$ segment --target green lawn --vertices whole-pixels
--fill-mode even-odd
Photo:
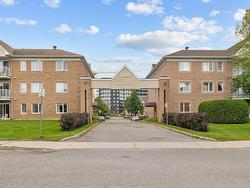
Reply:
[[[250,122],[246,124],[210,124],[209,126],[209,130],[208,132],[204,132],[196,131],[179,127],[170,125],[168,125],[168,127],[173,128],[200,136],[207,137],[215,139],[219,141],[227,141],[246,140],[250,140]]]
[[[44,120],[43,123],[42,135],[40,138],[39,133],[40,127],[39,120],[9,120],[5,121],[0,121],[0,140],[35,140],[58,141],[65,137],[72,136],[78,133],[91,126],[93,124],[98,122],[94,120],[92,124],[85,125],[79,128],[69,131],[62,131],[58,121],[56,120]]]

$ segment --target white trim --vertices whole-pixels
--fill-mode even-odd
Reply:
[[[0,54],[0,57],[3,57],[8,55],[10,54],[6,51],[8,50],[4,50],[6,49],[4,48],[0,45],[0,47],[4,52],[4,56],[1,56]]]
[[[20,72],[24,72],[27,71],[27,61],[24,61],[24,60],[20,61],[19,65],[20,65]],[[21,66],[24,65],[24,67]],[[22,68],[24,68],[23,70]],[[25,68],[24,67],[25,67]]]
[[[189,80],[179,80],[179,93],[185,94],[186,93],[191,93],[192,91],[192,82]],[[181,91],[180,88],[180,84],[182,83],[189,83],[189,91]]]
[[[224,93],[224,81],[222,80],[218,80],[217,83],[217,89],[216,87],[217,91],[217,92],[222,93]],[[222,91],[218,91],[218,88],[219,82],[222,82]]]
[[[185,73],[186,72],[191,72],[192,66],[191,67],[192,63],[193,62],[187,61],[179,61],[179,72]],[[189,63],[189,70],[181,70],[181,63]]]
[[[179,113],[192,113],[192,102],[188,101],[179,101],[179,105],[178,107],[179,109],[178,108]],[[189,112],[181,112],[180,107],[181,107],[181,103],[189,103]],[[185,110],[185,105],[184,108]]]
[[[69,107],[68,103],[56,103],[56,114],[62,114],[70,112],[69,111],[68,105]],[[66,104],[67,108],[67,112],[58,112],[57,109],[57,105],[63,105]]]
[[[201,90],[202,88],[202,93],[214,93],[215,91],[214,85],[216,85],[212,82],[214,81],[202,81],[202,86]],[[212,91],[204,91],[203,88],[203,84],[205,83],[212,83]]]
[[[62,59],[60,60],[56,60],[55,63],[56,68],[56,72],[67,72],[68,71],[68,67],[69,61],[67,60]],[[59,63],[65,63],[66,61],[66,69],[61,69],[63,70],[58,69],[57,63],[61,62]],[[64,67],[63,65],[62,67]]]
[[[25,103],[21,103],[20,107],[21,105],[21,109],[20,110],[22,115],[28,114],[27,113],[28,109],[27,108],[27,104]],[[22,110],[22,106],[23,104],[26,105],[26,112],[23,112]]]
[[[40,114],[41,109],[42,107],[39,108],[40,105],[41,107],[41,104],[39,103],[32,103],[31,106],[31,114]],[[33,105],[38,105],[38,107],[39,112],[35,113],[33,111]],[[43,113],[42,112],[42,114],[43,114]]]
[[[60,81],[56,81],[56,93],[68,93],[68,86],[68,82]],[[57,84],[66,84],[67,90],[67,91],[57,91]]]
[[[32,60],[31,63],[30,68],[31,66],[31,72],[42,72],[43,70],[43,61],[40,59],[35,59],[37,60]],[[41,67],[38,68],[42,68],[37,70],[32,69],[32,63],[33,63],[36,62],[41,63]]]

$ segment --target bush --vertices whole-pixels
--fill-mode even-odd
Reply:
[[[199,112],[206,112],[209,116],[209,122],[215,123],[230,124],[239,124],[246,123],[249,121],[249,117],[248,106],[247,102],[243,100],[214,100],[212,101],[206,101],[201,103],[199,107]]]
[[[143,120],[148,119],[148,116],[139,116],[139,120]]]
[[[77,128],[82,126],[83,125],[88,123],[88,114],[84,113],[65,113],[67,114],[62,114],[61,117],[60,122],[60,126],[61,126],[63,130],[69,130]]]
[[[167,113],[169,114],[164,115],[164,120],[166,119],[166,115],[167,115],[168,123],[168,124],[177,126],[198,131],[208,131],[208,116],[204,113]]]

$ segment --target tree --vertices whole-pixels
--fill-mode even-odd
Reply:
[[[234,65],[236,69],[238,69],[242,70],[242,74],[238,76],[236,76],[233,80],[233,90],[236,91],[240,88],[242,88],[243,92],[248,95],[250,95],[250,9],[247,9],[244,17],[241,24],[237,26],[236,30],[236,34],[241,38],[244,39],[236,45],[235,44],[235,48],[239,50],[238,54],[233,58]]]
[[[98,115],[99,116],[105,116],[110,115],[110,110],[105,102],[99,97],[95,98],[95,103],[96,101],[97,105],[94,110],[94,113]]]
[[[128,96],[125,102],[124,106],[127,111],[133,115],[137,115],[139,113],[143,114],[143,106],[142,102],[139,97],[136,91],[134,89],[129,97]]]

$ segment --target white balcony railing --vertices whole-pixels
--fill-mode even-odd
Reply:
[[[10,71],[9,67],[5,66],[1,67],[0,68],[0,77],[10,77]]]
[[[250,99],[250,96],[244,93],[236,92],[234,93],[233,94],[233,98],[246,99]]]
[[[0,99],[10,99],[10,90],[8,89],[0,89]]]

